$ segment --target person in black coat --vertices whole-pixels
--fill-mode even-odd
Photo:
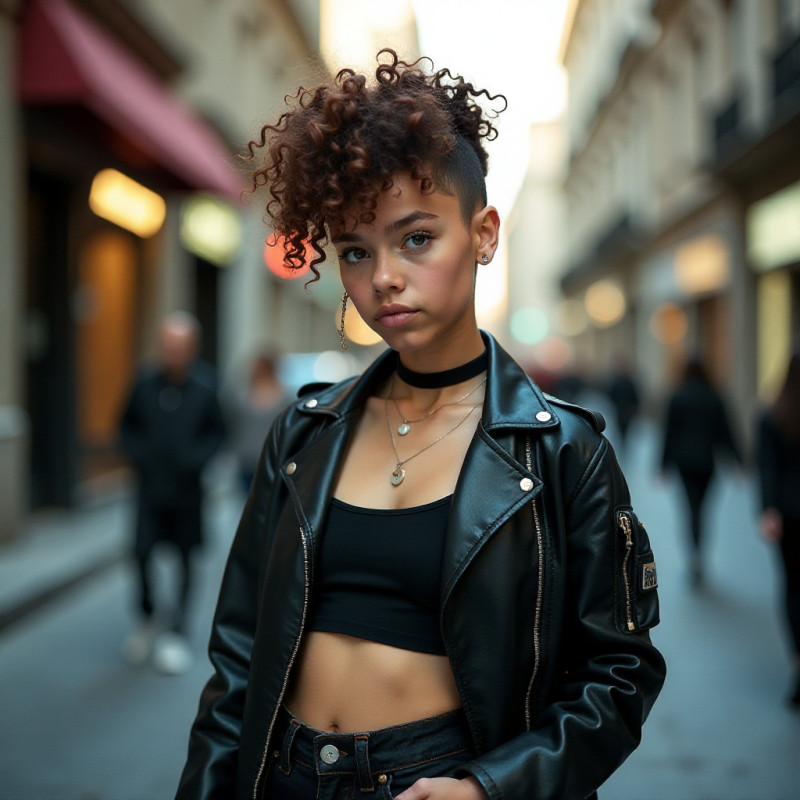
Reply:
[[[666,471],[672,467],[676,469],[684,486],[689,515],[691,566],[691,577],[694,584],[699,584],[703,577],[702,546],[704,501],[714,473],[717,455],[726,455],[741,464],[741,455],[733,436],[725,403],[720,395],[709,382],[702,361],[693,358],[686,365],[683,383],[669,400],[664,436],[661,470]]]
[[[758,433],[758,460],[762,506],[761,527],[766,540],[779,544],[784,578],[784,607],[794,653],[796,675],[794,687],[789,699],[791,706],[800,707],[800,350],[791,357],[784,385],[774,404],[761,416]]]
[[[634,378],[631,366],[626,357],[620,357],[608,386],[608,396],[613,405],[620,439],[620,444],[624,446],[627,439],[627,434],[631,423],[638,412],[640,403],[640,396],[637,384]]]
[[[137,379],[121,419],[121,446],[135,468],[138,480],[137,514],[133,551],[137,568],[139,605],[142,621],[140,628],[126,641],[125,652],[130,661],[141,663],[150,656],[151,647],[155,644],[154,663],[161,671],[178,674],[188,667],[190,658],[185,639],[186,616],[192,576],[191,554],[202,542],[202,471],[223,441],[225,432],[221,410],[212,385],[198,376],[195,366],[198,352],[200,329],[195,318],[184,312],[176,312],[165,318],[160,331],[160,364],[156,369],[144,372]],[[173,546],[179,554],[180,579],[176,610],[166,632],[156,638],[157,629],[150,571],[152,551],[160,541]]]

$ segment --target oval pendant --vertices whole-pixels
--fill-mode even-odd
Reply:
[[[397,431],[399,435],[403,436],[409,433],[410,429],[410,425],[405,421],[398,426]]]
[[[391,481],[392,485],[397,486],[401,484],[404,479],[405,475],[405,471],[399,464],[392,473]]]

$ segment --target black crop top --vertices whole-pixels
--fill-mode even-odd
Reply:
[[[413,651],[441,655],[445,654],[439,626],[440,579],[446,526],[451,500],[449,496],[433,503],[405,509],[375,509],[358,507],[333,499],[321,546],[321,576],[309,626],[310,630],[340,633]]]

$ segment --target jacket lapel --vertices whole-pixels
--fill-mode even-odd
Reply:
[[[442,595],[442,608],[446,604],[453,587],[475,555],[501,525],[542,490],[542,481],[514,458],[504,447],[490,436],[481,423],[468,449],[455,492],[446,535],[441,577]]]

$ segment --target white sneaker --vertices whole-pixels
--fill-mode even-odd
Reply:
[[[169,675],[179,675],[184,673],[191,667],[193,659],[186,639],[178,634],[170,632],[165,632],[159,636],[155,643],[152,660],[154,668],[161,673]]]
[[[138,628],[126,638],[122,649],[123,655],[130,664],[137,665],[144,664],[150,657],[157,632],[157,625],[151,620],[139,624]]]

